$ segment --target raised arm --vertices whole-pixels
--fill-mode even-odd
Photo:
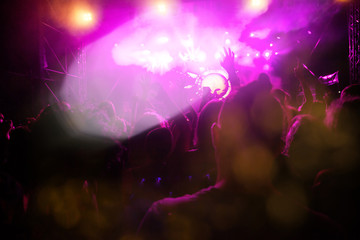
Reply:
[[[232,87],[235,88],[240,86],[240,81],[235,71],[235,64],[234,60],[235,56],[234,52],[232,52],[230,48],[226,49],[225,47],[224,50],[224,56],[220,63],[222,67],[226,70],[229,76],[229,80],[231,84]]]

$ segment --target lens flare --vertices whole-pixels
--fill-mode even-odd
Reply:
[[[218,95],[222,95],[226,90],[227,84],[226,86],[227,81],[225,77],[220,74],[214,73],[212,73],[206,76],[205,77],[202,82],[202,87],[208,87],[211,89],[211,93],[213,94],[215,93]]]
[[[266,11],[269,5],[269,0],[249,0],[248,4],[247,2],[247,7],[249,11],[256,13],[262,12]]]
[[[272,54],[272,51],[268,50],[266,50],[265,52],[264,50],[263,57],[267,60],[269,60]]]
[[[90,10],[81,8],[75,8],[72,15],[72,20],[73,26],[71,27],[77,28],[84,29],[92,27],[94,24],[94,15]]]
[[[157,2],[156,8],[158,13],[162,15],[164,15],[168,13],[168,8],[167,4],[163,2],[159,2],[158,4]]]

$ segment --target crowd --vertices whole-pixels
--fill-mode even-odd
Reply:
[[[300,83],[303,98],[301,104],[293,105],[290,94],[281,89],[274,89],[268,75],[262,74],[255,80],[246,85],[241,85],[235,71],[233,54],[229,49],[221,63],[228,73],[232,88],[229,96],[224,99],[206,97],[206,101],[200,111],[187,110],[167,120],[153,109],[138,117],[134,125],[117,115],[111,102],[104,102],[90,110],[80,110],[62,102],[46,107],[34,118],[30,117],[17,126],[0,114],[0,183],[1,239],[360,239],[357,223],[359,217],[360,187],[359,175],[360,153],[358,146],[360,139],[360,85],[354,84],[343,89],[340,96],[333,98],[309,71],[300,64],[294,68],[294,74]],[[103,130],[115,133],[110,137],[94,136],[80,132],[72,123],[74,116],[83,126],[94,127],[102,126]],[[151,124],[151,128],[138,134],[143,123]]]

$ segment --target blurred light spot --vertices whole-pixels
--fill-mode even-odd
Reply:
[[[221,95],[225,93],[227,86],[227,82],[226,78],[222,75],[217,73],[212,73],[210,74],[205,76],[201,84],[204,89],[204,87],[208,87],[211,89],[211,93],[213,94],[215,93],[219,95]]]
[[[273,47],[273,43],[270,43],[269,46],[272,47]]]
[[[260,146],[252,146],[241,152],[239,156],[237,156],[234,162],[233,169],[235,175],[238,181],[246,187],[250,189],[254,189],[267,185],[271,180],[273,176],[274,172],[273,163],[274,159],[270,152],[269,152],[264,148]]]
[[[168,43],[169,39],[168,37],[164,36],[160,37],[157,39],[157,41],[159,44],[163,44]]]
[[[269,0],[248,0],[247,7],[250,12],[258,13],[263,12],[267,10],[269,4]]]
[[[264,51],[263,55],[266,60],[269,60],[271,56],[271,51],[267,50],[265,51]]]
[[[231,43],[230,39],[226,39],[225,42],[225,44],[230,45]]]
[[[75,28],[89,28],[93,26],[94,24],[94,17],[92,12],[87,9],[80,7],[75,7],[75,9],[73,11],[73,15],[72,17],[73,21],[72,21]]]
[[[168,11],[168,6],[164,3],[161,2],[157,4],[157,9],[160,14],[166,14]]]
[[[307,32],[310,36],[312,33],[309,29]]]
[[[200,62],[204,62],[206,59],[206,53],[201,51],[198,53],[198,57],[197,57]]]
[[[193,40],[190,35],[188,35],[188,39],[182,40],[181,43],[185,48],[191,48],[195,45],[194,44]]]
[[[270,65],[269,64],[265,64],[263,68],[264,71],[269,71],[270,69]]]
[[[286,197],[280,194],[275,193],[268,199],[267,204],[267,211],[269,216],[276,224],[284,227],[293,228],[302,224],[306,217],[307,212],[301,207],[294,203],[292,199],[296,199],[300,204],[306,204],[306,198],[303,190],[298,186],[294,184],[290,183],[286,183],[282,186],[278,186],[280,192],[286,196]]]
[[[250,37],[254,38],[263,39],[267,38],[269,34],[271,31],[271,29],[269,28],[266,28],[259,30],[251,33],[250,36]]]
[[[220,59],[221,58],[221,54],[219,52],[215,53],[215,57],[214,55],[215,59]]]

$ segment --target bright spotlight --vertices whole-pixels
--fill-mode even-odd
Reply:
[[[79,9],[75,9],[73,13],[73,21],[74,27],[79,28],[88,28],[94,25],[94,17],[92,12],[86,9],[77,8]]]
[[[203,88],[206,87],[210,88],[212,94],[223,95],[227,89],[227,80],[223,75],[216,73],[212,73],[207,75],[206,75],[202,81],[201,85]]]
[[[269,0],[249,0],[248,5],[249,10],[253,11],[254,12],[259,12],[264,11],[268,8],[269,2]]]
[[[231,43],[230,39],[226,39],[225,42],[226,45],[230,45]]]
[[[264,58],[268,60],[271,56],[271,51],[267,50],[263,53]]]
[[[168,7],[165,3],[161,2],[157,4],[157,11],[161,14],[166,14],[168,11]]]
[[[83,20],[86,22],[91,22],[93,20],[92,15],[92,14],[88,12],[89,13],[84,13],[83,16]]]

